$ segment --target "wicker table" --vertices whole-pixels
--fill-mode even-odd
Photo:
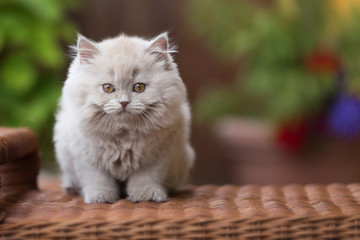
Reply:
[[[39,169],[38,144],[35,136],[29,129],[0,129],[0,163],[1,189],[0,202],[1,212],[0,239],[7,239],[119,239],[356,239],[360,238],[360,183],[348,184],[315,185],[257,186],[253,185],[239,186],[230,185],[220,186],[209,185],[201,186],[190,186],[184,191],[171,195],[170,200],[164,203],[144,202],[135,204],[126,200],[120,200],[113,204],[84,204],[80,197],[66,194],[56,190],[38,190],[36,180]]]

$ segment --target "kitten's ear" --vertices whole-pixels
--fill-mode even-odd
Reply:
[[[93,59],[99,52],[98,47],[97,49],[96,43],[88,39],[80,34],[78,34],[77,47],[77,51],[79,55],[81,64],[89,64],[91,59]]]
[[[149,48],[149,50],[150,54],[155,55],[156,59],[159,60],[168,60],[168,56],[167,55],[173,51],[169,51],[168,34],[169,33],[165,32],[156,37],[152,40],[151,39],[151,44]]]

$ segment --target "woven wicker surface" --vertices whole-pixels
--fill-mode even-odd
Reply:
[[[85,204],[79,196],[65,194],[61,190],[53,189],[37,190],[36,179],[39,169],[36,139],[31,131],[25,129],[11,130],[0,129],[0,151],[1,159],[0,174],[2,183],[0,194],[0,239],[148,239],[296,239],[360,239],[360,183],[349,184],[311,185],[261,186],[250,185],[242,186],[227,185],[223,186],[206,185],[202,186],[191,186],[184,191],[172,194],[169,201],[162,203],[149,202],[135,203],[123,199],[113,204]]]
[[[85,204],[80,197],[65,194],[60,191],[43,191],[33,190],[21,195],[9,195],[0,205],[6,209],[2,229],[7,237],[15,239],[26,236],[70,239],[75,236],[87,238],[94,236],[115,239],[121,237],[132,239],[218,239],[238,237],[245,239],[355,239],[360,236],[360,184],[333,184],[329,185],[312,185],[302,186],[298,185],[278,186],[213,186],[213,185],[190,187],[185,191],[173,194],[169,201],[162,203],[147,202],[135,203],[125,200],[120,200],[113,204]]]
[[[80,197],[66,194],[60,191],[29,191],[18,200],[19,196],[7,198],[6,203],[1,203],[7,205],[5,222],[10,223],[29,221],[86,221],[90,220],[105,221],[130,221],[148,218],[165,219],[173,218],[182,219],[207,218],[216,219],[269,217],[292,218],[336,216],[346,216],[360,214],[360,184],[345,185],[341,184],[325,185],[312,185],[302,186],[298,185],[278,186],[255,186],[251,185],[243,186],[215,186],[211,185],[195,187],[190,187],[185,191],[173,194],[169,201],[162,203],[149,202],[133,203],[124,199],[112,204],[85,204]]]

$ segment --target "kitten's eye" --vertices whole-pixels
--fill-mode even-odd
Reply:
[[[103,89],[106,93],[110,93],[115,91],[115,89],[112,84],[105,84],[103,85]]]
[[[145,89],[145,84],[143,83],[136,83],[133,88],[134,91],[138,93],[140,93],[144,91]]]

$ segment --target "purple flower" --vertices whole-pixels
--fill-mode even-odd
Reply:
[[[354,96],[343,94],[337,98],[329,112],[328,125],[329,130],[334,134],[339,137],[348,140],[352,140],[360,136],[360,99]]]

